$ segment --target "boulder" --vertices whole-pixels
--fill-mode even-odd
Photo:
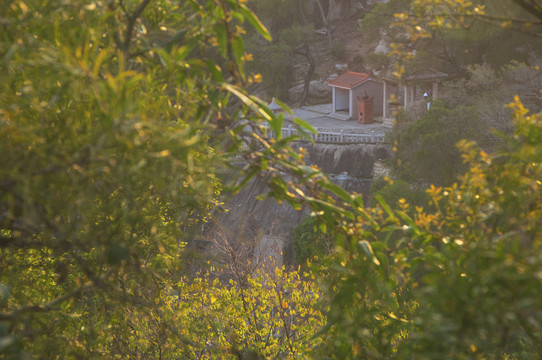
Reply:
[[[309,87],[308,91],[307,102],[310,103],[317,104],[315,103],[331,102],[331,87],[328,86],[327,80],[320,79],[322,80],[314,80],[309,83]],[[304,84],[302,83],[288,90],[289,99],[291,102],[298,103],[301,99],[303,92]]]
[[[338,74],[342,74],[346,72],[348,68],[348,64],[335,64],[335,69],[337,70]]]
[[[384,40],[380,40],[379,44],[377,46],[374,51],[374,53],[380,54],[387,54],[389,51],[389,49]]]

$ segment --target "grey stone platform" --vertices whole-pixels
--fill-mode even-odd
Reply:
[[[293,113],[293,116],[304,120],[311,124],[315,128],[320,129],[323,131],[338,131],[343,130],[348,133],[363,134],[385,134],[391,130],[388,124],[388,122],[381,118],[376,118],[372,124],[360,124],[354,120],[340,120],[333,116],[331,104],[318,104],[320,105],[305,106],[300,108],[292,109]],[[286,119],[291,120],[292,116],[288,115],[287,114]]]

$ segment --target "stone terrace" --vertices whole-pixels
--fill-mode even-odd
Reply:
[[[391,130],[389,127],[383,125],[378,117],[373,124],[360,124],[354,120],[341,120],[335,117],[333,117],[331,104],[322,104],[318,105],[304,106],[300,108],[293,109],[293,116],[304,120],[311,124],[316,129],[322,131],[339,131],[344,130],[345,133],[360,134],[366,134],[383,135]],[[286,120],[291,120],[291,115],[286,115]]]

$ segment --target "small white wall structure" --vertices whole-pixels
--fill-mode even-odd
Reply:
[[[333,79],[328,81],[328,85],[332,88],[332,114],[338,114],[343,115],[347,119],[357,119],[358,115],[357,102],[357,96],[361,97],[366,95],[374,97],[374,102],[375,116],[382,116],[383,90],[383,83],[364,73],[359,73],[348,71],[343,74]]]

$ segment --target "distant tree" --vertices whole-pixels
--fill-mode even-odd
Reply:
[[[437,185],[448,185],[455,181],[457,176],[463,173],[466,169],[463,163],[461,154],[455,145],[462,139],[476,140],[481,144],[487,143],[487,131],[480,120],[476,108],[460,106],[452,108],[439,101],[433,101],[430,109],[419,119],[414,121],[406,113],[398,117],[398,124],[395,130],[397,173],[400,178],[412,183],[420,181]]]
[[[513,61],[496,69],[487,64],[471,66],[467,68],[468,74],[467,78],[446,83],[446,90],[443,96],[454,105],[463,105],[476,106],[484,128],[488,130],[488,142],[483,145],[490,150],[504,143],[498,133],[513,134],[514,126],[511,110],[502,104],[512,100],[515,95],[519,95],[527,107],[536,113],[542,111],[542,101],[540,97],[540,90],[542,82],[542,63],[537,56],[533,55],[527,63]]]
[[[532,53],[540,50],[542,24],[533,13],[517,5],[517,2],[505,0],[467,2],[393,0],[383,4],[378,4],[363,20],[364,32],[369,39],[383,39],[393,48],[389,55],[394,57],[394,63],[400,63],[406,72],[428,67],[440,69],[455,77],[467,77],[467,67],[471,65],[485,63],[498,67],[513,60],[527,61]]]

